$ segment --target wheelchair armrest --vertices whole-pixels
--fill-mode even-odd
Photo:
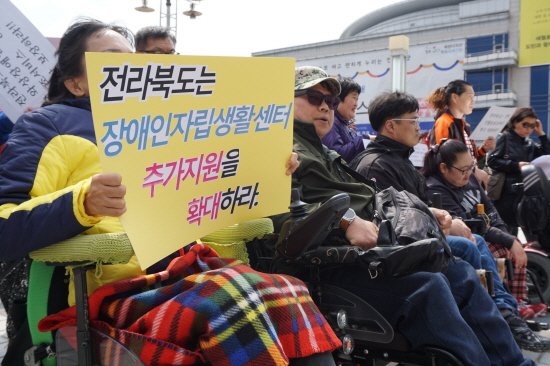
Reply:
[[[463,219],[463,221],[470,229],[473,234],[477,234],[482,236],[487,232],[487,228],[486,224],[484,220],[475,218],[470,218],[472,219]]]
[[[126,233],[105,233],[107,234],[85,235],[80,235],[32,252],[29,255],[31,259],[40,262],[45,262],[56,265],[79,265],[99,262],[103,263],[118,264],[123,264],[128,263],[134,253],[133,249]]]
[[[276,255],[281,255],[289,260],[297,259],[303,255],[306,251],[310,251],[316,249],[328,235],[336,224],[339,223],[342,217],[349,207],[350,200],[349,195],[343,193],[334,196],[314,211],[310,212],[307,216],[291,223],[292,219],[284,223],[283,229],[288,223],[288,229],[283,237],[280,237],[275,247]]]

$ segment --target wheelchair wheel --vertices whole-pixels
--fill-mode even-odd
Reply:
[[[113,365],[122,366],[147,366],[131,350],[112,337],[96,329],[90,329],[94,350],[94,357],[93,366]],[[68,326],[60,328],[57,332],[56,337],[57,366],[83,366],[78,364],[76,330],[76,326]]]
[[[534,253],[527,252],[528,262],[527,269],[531,271],[534,275],[535,279],[539,286],[546,303],[550,298],[550,258]],[[532,304],[537,304],[541,302],[534,284],[528,276],[527,282],[528,284],[528,297]]]

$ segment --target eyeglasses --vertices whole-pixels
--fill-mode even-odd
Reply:
[[[165,52],[161,50],[138,50],[137,53],[155,54],[165,54],[178,55],[180,54],[174,51],[166,52]]]
[[[415,128],[420,126],[420,117],[417,117],[413,119],[391,119],[394,121],[403,121],[401,120],[410,121],[414,121],[414,124]]]
[[[338,106],[341,100],[337,97],[329,94],[324,94],[319,91],[311,89],[301,91],[297,91],[294,96],[297,97],[303,95],[307,95],[308,101],[311,104],[315,106],[320,106],[325,101],[330,110],[335,110]]]
[[[463,176],[465,176],[470,172],[474,170],[476,165],[475,166],[475,162],[472,166],[465,169],[461,169],[451,165],[450,166],[455,169],[461,172]]]
[[[524,128],[528,128],[535,129],[537,125],[538,124],[534,123],[523,122],[521,123]]]

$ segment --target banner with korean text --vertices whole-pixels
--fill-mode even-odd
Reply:
[[[50,78],[50,74],[55,65],[55,48],[17,8],[8,0],[0,0],[0,107],[14,123],[28,107],[40,107],[47,92],[47,85]]]
[[[129,210],[120,218],[143,269],[198,238],[232,224],[288,211],[291,181],[284,166],[292,151],[294,59],[270,58],[205,57],[196,56],[86,53],[86,58],[97,144],[103,171],[120,173],[127,190],[125,198]]]
[[[550,57],[548,56],[550,52],[550,2],[538,0],[521,0],[520,7],[520,26],[519,49],[519,66],[531,66],[545,64],[550,64]]]
[[[427,106],[424,99],[438,87],[445,86],[451,79],[464,79],[464,72],[462,68],[465,54],[465,40],[461,39],[452,40],[432,43],[414,44],[410,46],[407,58],[407,69],[406,86],[407,92],[413,95],[418,99],[420,107],[418,114],[421,119],[421,130],[428,130],[433,126],[435,113]],[[329,75],[335,77],[350,77],[361,86],[361,91],[356,112],[357,133],[373,132],[368,117],[368,106],[371,100],[379,93],[391,90],[391,55],[389,49],[378,49],[376,50],[365,50],[357,53],[323,57],[297,61],[297,66],[313,65],[326,70]]]

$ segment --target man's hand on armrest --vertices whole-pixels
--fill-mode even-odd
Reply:
[[[472,235],[471,230],[461,219],[455,219],[452,221],[451,234],[451,235],[463,237],[468,239],[475,243],[476,243],[476,238]]]
[[[346,238],[352,245],[357,246],[364,250],[367,250],[375,247],[377,242],[379,229],[375,224],[369,221],[364,220],[357,216],[353,221],[348,227],[346,231]]]
[[[447,211],[439,209],[433,207],[429,207],[429,208],[432,212],[438,221],[442,230],[443,230],[445,236],[447,236],[451,234],[452,217]]]
[[[90,186],[84,201],[84,207],[87,215],[96,217],[99,216],[105,216],[118,217],[125,213],[127,209],[125,203],[124,197],[126,192],[126,187],[122,183],[122,178],[120,174],[114,173],[103,173],[101,174],[93,175]]]

